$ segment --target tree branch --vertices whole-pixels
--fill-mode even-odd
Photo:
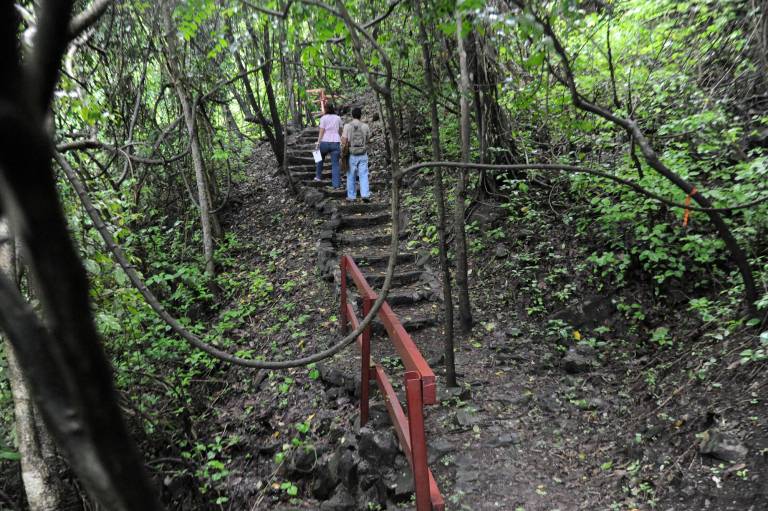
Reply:
[[[85,10],[73,18],[69,25],[69,39],[71,40],[77,37],[95,23],[106,11],[112,2],[112,0],[94,0],[94,2]]]

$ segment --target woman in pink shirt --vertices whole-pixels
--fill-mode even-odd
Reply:
[[[315,181],[321,181],[324,159],[327,154],[331,154],[332,178],[332,186],[336,189],[341,189],[340,174],[340,146],[343,123],[340,117],[335,114],[335,107],[330,103],[326,105],[326,114],[322,116],[320,120],[318,140],[315,147],[321,151],[322,160],[316,163],[316,174]]]

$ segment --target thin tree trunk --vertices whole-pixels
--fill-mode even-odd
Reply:
[[[444,347],[446,371],[446,382],[448,386],[453,387],[457,386],[454,351],[453,306],[451,274],[447,254],[446,231],[446,217],[442,169],[438,166],[435,170],[434,183],[434,191],[438,214],[439,255],[443,284],[444,324]],[[416,15],[419,21],[419,35],[422,52],[425,79],[430,105],[431,137],[433,157],[436,162],[442,160],[442,153],[440,144],[439,123],[436,94],[433,77],[430,49],[420,0],[414,0]]]
[[[285,144],[284,134],[273,86],[271,78],[272,68],[272,55],[269,30],[267,25],[265,25],[263,36],[264,54],[265,64],[261,69],[266,91],[267,97],[275,140],[273,147],[275,157],[277,161],[278,165],[282,164]]]
[[[286,99],[288,115],[292,122],[295,130],[299,130],[301,126],[301,120],[296,99],[293,82],[293,76],[292,55],[288,53],[287,32],[286,27],[287,19],[281,19],[279,26],[279,48],[280,54],[281,74],[286,94]]]
[[[248,110],[252,115],[249,121],[254,122],[261,126],[263,132],[274,152],[277,152],[277,141],[269,122],[265,117],[253,89],[249,78],[246,74],[243,78],[243,82],[246,98],[250,107]],[[239,54],[235,52],[234,57],[240,73],[245,73],[246,68]],[[242,99],[237,100],[242,102]]]
[[[209,195],[206,179],[204,166],[197,129],[195,108],[188,95],[181,77],[181,73],[175,67],[174,58],[178,53],[169,11],[167,7],[164,11],[167,36],[166,40],[169,53],[166,57],[166,66],[181,106],[190,141],[190,146],[197,188],[203,243],[203,253],[205,261],[205,272],[209,279],[215,277],[214,247],[211,221]]]
[[[15,428],[18,448],[21,458],[21,473],[28,505],[31,511],[56,511],[62,508],[62,484],[56,472],[56,457],[53,443],[44,427],[35,407],[20,368],[12,345],[0,336],[0,341],[4,342],[8,373],[8,379],[14,404]],[[0,275],[12,282],[17,282],[15,243],[6,220],[0,217]]]
[[[465,205],[467,182],[467,169],[461,169],[457,184],[454,217],[454,241],[456,256],[456,281],[458,292],[460,329],[464,333],[471,331],[473,321],[471,311],[468,286],[468,263],[465,224]],[[457,9],[456,16],[457,25],[456,30],[460,69],[460,102],[461,118],[460,122],[461,140],[461,162],[470,162],[470,117],[469,106],[470,84],[464,38],[462,36],[462,14]]]
[[[224,112],[231,131],[233,131],[241,143],[245,141],[245,137],[240,129],[228,103],[224,107]]]

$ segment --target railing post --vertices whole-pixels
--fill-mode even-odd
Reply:
[[[360,425],[362,426],[367,423],[369,416],[370,372],[370,344],[372,332],[371,322],[362,332],[361,355],[361,371],[360,394]],[[367,316],[372,308],[373,300],[367,296],[363,298],[363,318]]]
[[[431,511],[431,505],[429,482],[429,473],[427,463],[427,451],[424,421],[422,391],[422,382],[419,373],[410,371],[405,373],[406,394],[408,414],[409,433],[411,441],[411,452],[412,468],[416,498],[416,511]]]
[[[340,329],[343,335],[348,333],[347,324],[348,326],[347,311],[347,270],[346,257],[342,256],[340,264],[340,313],[339,315]]]

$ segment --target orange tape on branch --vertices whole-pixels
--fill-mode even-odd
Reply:
[[[684,203],[686,207],[683,218],[683,227],[687,227],[689,221],[690,215],[690,209],[686,208],[691,204],[692,197],[697,193],[696,187],[693,187],[690,193],[686,197]]]

